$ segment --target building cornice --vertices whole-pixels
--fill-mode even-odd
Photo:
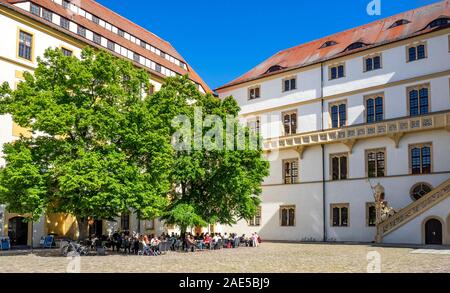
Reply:
[[[436,78],[450,75],[450,70],[446,70],[444,71],[438,72],[419,76],[390,82],[383,84],[370,87],[367,87],[355,90],[340,93],[332,95],[326,95],[322,98],[320,97],[300,102],[290,103],[275,107],[271,107],[263,110],[247,112],[245,112],[240,116],[244,117],[260,115],[271,112],[276,111],[288,110],[298,106],[320,102],[323,100],[329,100],[341,98],[359,94],[374,92],[383,90],[383,89],[395,86],[408,84],[425,81]]]
[[[430,38],[450,33],[450,28],[443,28],[429,32],[425,32],[421,34],[409,36],[393,41],[370,46],[360,50],[343,55],[341,54],[306,64],[294,67],[290,67],[273,73],[255,78],[216,88],[215,91],[220,94],[225,92],[244,87],[252,86],[252,85],[283,77],[291,74],[295,74],[316,68],[320,68],[321,64],[326,66],[327,65],[347,61],[350,59],[368,55],[392,48],[408,44],[414,42],[422,40],[426,38]]]

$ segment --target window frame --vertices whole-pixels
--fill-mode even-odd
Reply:
[[[364,96],[364,123],[366,124],[370,124],[377,123],[381,122],[385,120],[385,96],[384,92],[378,92],[380,93],[376,93]],[[374,121],[372,122],[368,122],[368,114],[367,101],[371,99],[375,100],[374,101]],[[382,98],[382,111],[383,117],[381,120],[377,121],[376,119],[377,115],[376,110],[376,98],[377,98],[380,97]]]
[[[283,136],[290,136],[298,134],[298,111],[296,108],[295,110],[291,110],[282,112],[281,114],[282,130]],[[290,115],[294,114],[296,115],[295,126],[295,130],[293,133],[292,130],[293,126],[292,121],[293,121],[291,116],[290,118],[290,133],[286,133],[285,128],[285,124],[284,119],[286,115],[292,116]]]
[[[74,52],[74,51],[64,46],[60,46],[60,49],[63,54],[63,55],[68,57],[73,56]],[[71,55],[68,55],[64,54],[64,51],[67,51],[71,53]]]
[[[282,93],[289,92],[297,90],[297,76],[288,76],[290,77],[283,78],[282,81]],[[286,89],[285,84],[286,81],[289,81],[289,89]],[[292,80],[294,80],[295,86],[295,88],[292,88]]]
[[[289,159],[283,159],[282,162],[282,176],[283,184],[285,185],[289,185],[296,184],[300,182],[300,162],[299,158],[291,158]],[[296,162],[297,164],[297,175],[295,180],[292,180],[292,175],[288,178],[291,178],[291,182],[289,183],[286,182],[286,171],[285,164],[287,163],[291,163]],[[290,167],[291,173],[292,171],[292,164]]]
[[[366,227],[376,227],[376,207],[375,202],[366,202]],[[370,209],[371,207],[375,208],[375,224],[371,225],[370,222]]]
[[[337,181],[348,180],[349,178],[349,159],[350,155],[349,152],[342,152],[340,153],[334,153],[329,155],[329,176],[330,176],[329,180],[332,181]],[[333,158],[339,158],[339,170],[338,169],[339,178],[337,179],[333,179]],[[341,169],[341,159],[342,157],[346,157],[346,178],[342,178]]]
[[[87,34],[87,29],[84,27],[80,25],[77,25],[77,35],[82,37],[86,38]],[[85,32],[83,34],[79,33],[81,32]]]
[[[262,214],[262,206],[258,206],[257,208],[257,212],[256,213],[252,218],[248,220],[248,226],[251,227],[259,227],[261,226]]]
[[[382,53],[380,52],[381,53],[376,53],[368,55],[363,57],[363,72],[370,72],[378,70],[383,69],[383,62]],[[380,68],[375,69],[373,66],[374,66],[373,60],[375,57],[379,57],[380,59]],[[370,70],[367,69],[366,62],[367,59],[372,59],[372,69]]]
[[[45,21],[53,22],[53,12],[50,10],[43,8],[41,8],[42,19],[47,20]],[[49,17],[48,18],[44,16],[46,12]]]
[[[426,59],[428,59],[428,50],[427,41],[419,41],[408,45],[404,48],[406,48],[406,62],[408,63]],[[425,49],[425,57],[419,59],[418,56],[418,49],[417,51],[419,45],[424,45]],[[413,48],[414,46],[416,54],[416,59],[412,60],[410,60],[409,52],[410,48]]]
[[[124,214],[120,216],[120,227],[122,231],[129,231],[131,227],[130,214]],[[123,224],[123,223],[127,222],[128,226],[128,229],[124,229]],[[123,217],[127,217],[127,219],[128,220],[124,221],[125,218]]]
[[[23,60],[25,60],[28,62],[34,63],[35,61],[35,37],[34,33],[20,27],[18,27],[17,30],[16,52],[16,58]],[[22,32],[31,36],[31,46],[30,59],[20,56],[19,52],[20,44],[20,33]]]
[[[39,5],[32,2],[30,2],[30,12],[31,14],[36,16],[41,17],[42,13],[42,7]],[[38,8],[38,14],[34,13],[33,10],[33,6]]]
[[[331,203],[330,206],[330,226],[334,228],[349,228],[350,226],[350,203]],[[333,218],[333,212],[334,208],[338,208],[339,210],[339,223],[338,225],[334,225]],[[347,208],[347,225],[342,225],[342,211],[340,211],[344,208]]]
[[[332,129],[339,129],[339,128],[348,126],[348,104],[347,99],[343,99],[345,100],[340,100],[328,103],[329,123],[329,128]],[[345,114],[346,115],[345,124],[341,126],[340,127],[340,122],[339,107],[341,104],[345,104],[346,109]],[[338,106],[338,127],[333,127],[332,112],[332,107],[334,106]]]
[[[261,97],[261,86],[259,85],[254,85],[256,86],[249,87],[247,91],[247,97],[248,101],[257,100],[255,99],[260,99]],[[251,91],[254,90],[255,90],[255,97],[253,98],[251,98]],[[259,94],[257,97],[256,94],[256,89],[259,89]]]
[[[377,148],[369,149],[365,150],[365,172],[366,178],[382,178],[387,176],[387,151],[385,147],[381,148]],[[383,152],[384,154],[384,169],[383,176],[378,176],[378,170],[377,159],[375,162],[375,166],[376,170],[375,171],[376,176],[373,177],[369,177],[369,160],[368,155],[371,153],[375,153],[375,155],[376,157],[379,152]]]
[[[433,143],[431,142],[425,142],[423,143],[419,143],[409,144],[408,147],[408,165],[409,175],[428,175],[433,173],[433,166],[434,168],[433,159]],[[420,160],[420,173],[416,174],[413,174],[412,157],[412,155],[411,150],[415,148],[419,148],[421,149]],[[430,149],[430,172],[428,173],[424,173],[423,170],[423,165],[422,148],[425,147],[429,147]]]
[[[64,29],[69,30],[70,30],[70,20],[62,16],[60,16],[60,21],[59,26]],[[63,25],[63,23],[67,23],[67,27]]]
[[[346,69],[345,62],[342,62],[338,63],[332,64],[328,66],[328,79],[329,81],[336,80],[341,78],[345,78],[346,76]],[[343,66],[343,76],[339,76],[339,66]],[[332,68],[336,68],[336,78],[332,78]]]
[[[296,205],[281,205],[279,208],[279,223],[280,227],[285,228],[296,227]],[[283,210],[287,210],[287,214],[288,216],[286,225],[283,225],[283,219],[282,214]],[[293,215],[294,215],[292,223],[294,224],[290,225],[289,225],[291,218],[290,220],[289,213],[290,215],[289,211],[292,210],[294,211]]]
[[[249,118],[246,120],[246,124],[247,128],[248,128],[253,131],[257,134],[261,135],[261,117],[259,116],[255,116],[251,118]],[[250,124],[252,123],[256,123],[255,124],[256,129],[254,131],[252,128]]]
[[[107,40],[107,44],[106,48],[111,51],[114,52],[115,52],[116,47],[116,43],[108,39]],[[109,46],[112,44],[112,47]]]
[[[93,32],[92,40],[95,44],[100,45],[101,45],[102,40],[102,36],[100,34]]]
[[[429,83],[422,83],[424,84],[419,84],[411,86],[406,87],[406,96],[407,102],[406,100],[407,106],[407,116],[410,117],[418,117],[423,115],[427,115],[431,113],[431,108],[432,110],[431,103],[431,84]],[[428,90],[428,113],[422,114],[420,110],[420,89],[424,89],[422,88],[427,88]],[[410,94],[411,90],[417,90],[419,94],[418,99],[418,108],[419,114],[414,116],[411,115]]]

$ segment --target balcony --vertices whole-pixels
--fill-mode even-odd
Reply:
[[[263,150],[269,152],[273,150],[288,149],[296,149],[301,155],[307,147],[316,145],[336,143],[343,143],[347,145],[351,151],[354,145],[358,140],[379,137],[388,137],[392,139],[397,147],[401,138],[406,134],[416,132],[439,129],[445,129],[450,132],[450,110],[414,117],[405,117],[396,119],[386,120],[378,123],[368,124],[363,124],[336,129],[306,133],[283,137],[268,139],[263,141]]]

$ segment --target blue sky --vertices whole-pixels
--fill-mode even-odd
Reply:
[[[325,0],[321,1],[307,0],[174,0],[165,1],[145,0],[129,0],[125,1],[109,0],[96,0],[101,4],[113,10],[170,42],[187,61],[213,89],[236,78],[279,51],[290,47],[408,10],[440,1],[434,0],[381,0],[381,16],[369,16],[366,12],[366,7],[371,0]]]

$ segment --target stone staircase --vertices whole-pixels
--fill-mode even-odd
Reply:
[[[379,227],[382,237],[387,235],[399,228],[413,219],[445,199],[450,196],[450,179],[448,179],[423,197],[402,209],[394,215],[390,217],[384,221],[380,223]]]

